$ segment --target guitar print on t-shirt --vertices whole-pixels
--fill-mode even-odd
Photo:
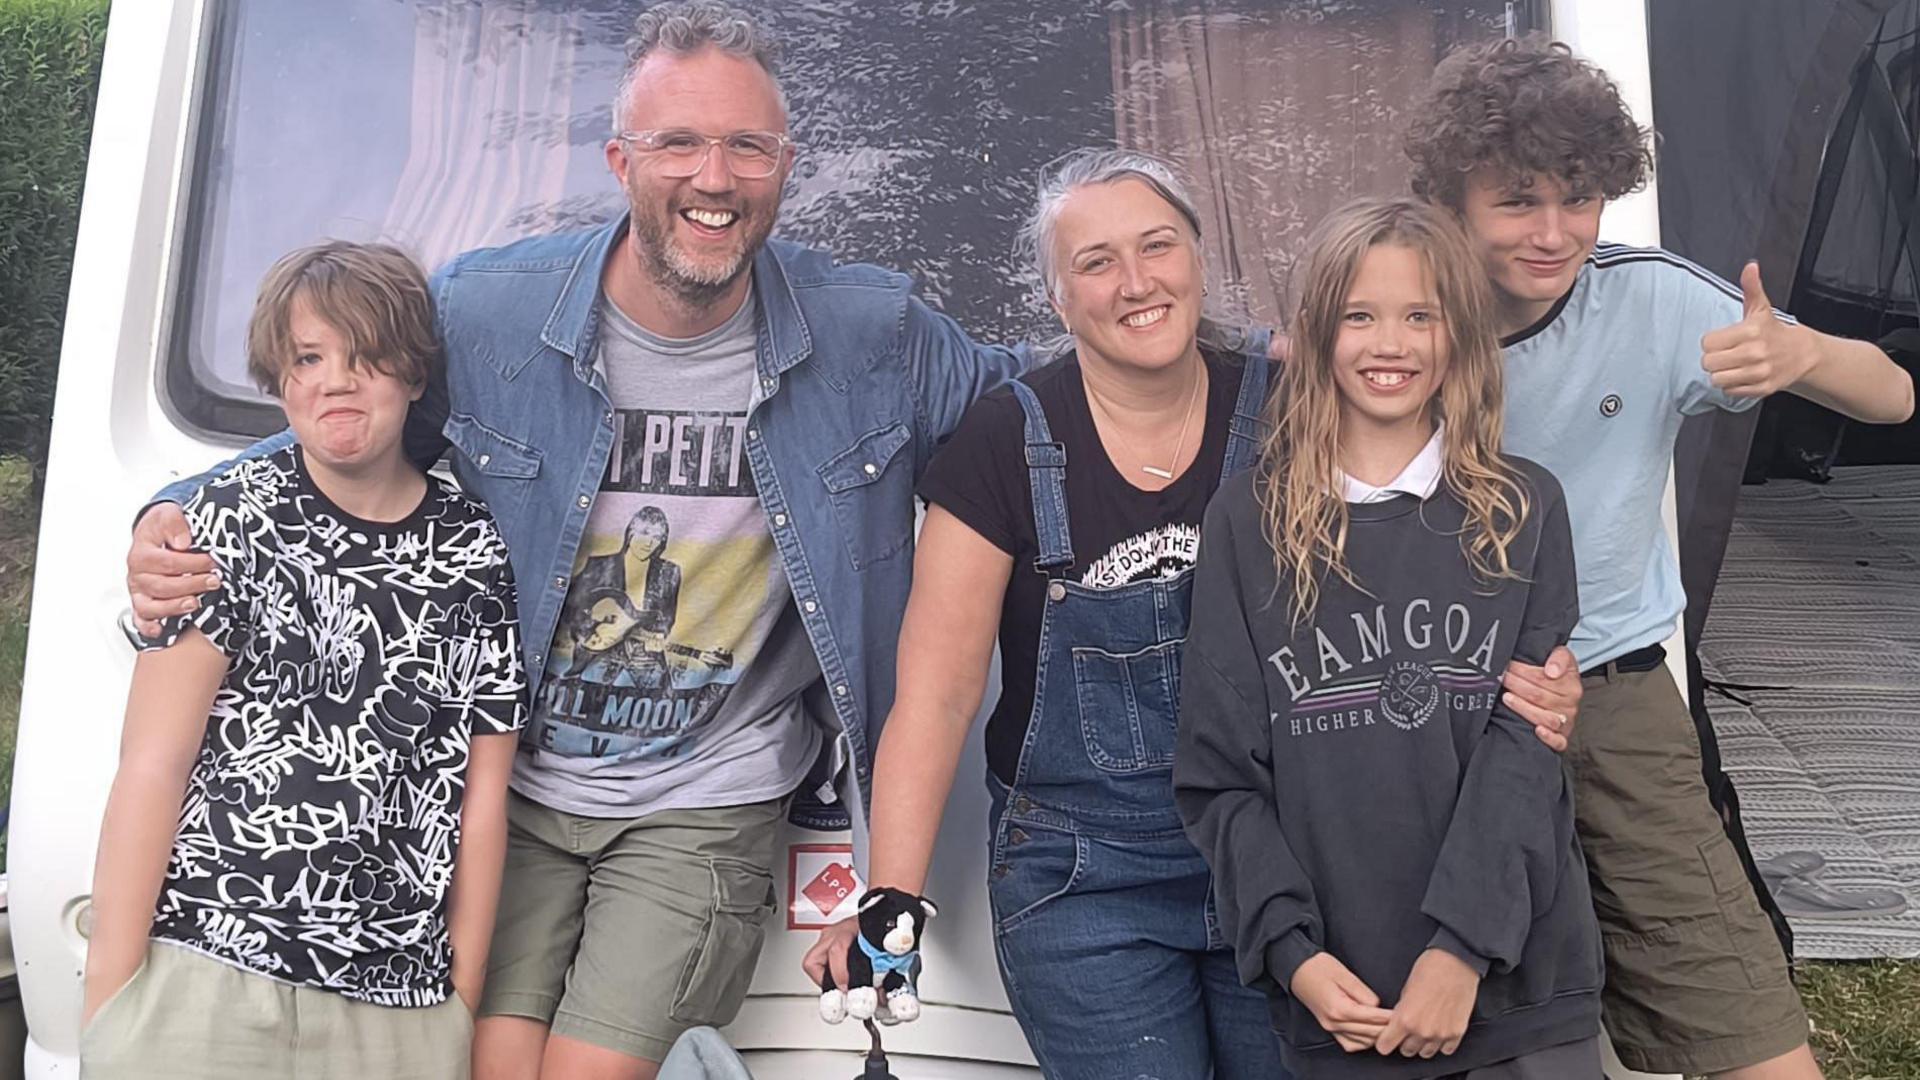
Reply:
[[[746,414],[737,412],[618,409],[608,470],[588,521],[536,709],[534,733],[539,748],[571,756],[602,758],[676,756],[724,702],[774,622],[767,600],[776,580],[775,554],[745,454]]]

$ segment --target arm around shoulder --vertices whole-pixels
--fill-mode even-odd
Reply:
[[[1027,371],[1035,362],[1034,350],[1024,342],[1014,347],[976,344],[953,319],[935,310],[916,297],[907,296],[903,347],[916,404],[928,429],[922,434],[928,445],[952,432],[972,403],[989,390]]]
[[[196,542],[183,509],[238,465],[281,451],[295,442],[290,429],[260,440],[238,454],[193,477],[165,486],[137,514],[127,557],[127,585],[135,625],[144,636],[157,636],[162,619],[190,614],[201,607],[201,595],[220,586],[219,568]]]

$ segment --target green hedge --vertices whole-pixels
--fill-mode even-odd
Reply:
[[[0,456],[21,455],[33,464],[36,478],[43,473],[69,279],[107,18],[107,0],[0,0]]]

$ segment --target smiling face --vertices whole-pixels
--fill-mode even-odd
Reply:
[[[1430,403],[1443,382],[1449,362],[1449,339],[1433,278],[1425,258],[1411,247],[1382,242],[1366,249],[1350,287],[1334,341],[1334,375],[1341,399],[1342,429],[1352,433],[1377,432],[1431,424]]]
[[[401,436],[410,404],[424,391],[353,356],[346,334],[316,314],[304,296],[296,296],[288,311],[288,329],[295,353],[282,374],[279,396],[289,424],[310,462],[343,474],[374,472],[391,466],[401,455]]]
[[[1079,349],[1114,364],[1147,369],[1166,368],[1196,348],[1195,337],[1201,315],[1202,269],[1198,245],[1192,230],[1179,211],[1142,180],[1125,178],[1116,181],[1079,187],[1067,195],[1058,212],[1052,239],[1054,274],[1052,298],[1057,311],[1075,337]]]
[[[1502,315],[1502,334],[1520,331],[1538,321],[1571,289],[1597,238],[1604,200],[1584,190],[1570,189],[1560,178],[1539,172],[1513,179],[1490,167],[1482,167],[1467,176],[1459,214],[1493,287]]]
[[[606,144],[605,156],[628,198],[631,211],[630,244],[644,277],[697,308],[716,301],[744,273],[775,225],[783,183],[792,165],[792,147],[783,148],[778,168],[768,177],[743,179],[732,174],[724,148],[714,145],[696,174],[678,179],[661,175],[668,156],[615,137]],[[622,103],[622,131],[682,132],[700,138],[721,138],[748,132],[786,133],[786,117],[773,78],[752,59],[711,47],[684,54],[658,48],[643,60]]]

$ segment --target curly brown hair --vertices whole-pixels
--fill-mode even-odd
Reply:
[[[1652,164],[1649,129],[1636,123],[1611,79],[1597,67],[1576,57],[1567,45],[1538,35],[1455,49],[1436,67],[1430,95],[1416,107],[1403,144],[1412,165],[1412,191],[1421,197],[1459,210],[1468,173],[1493,165],[1511,182],[1538,173],[1556,177],[1573,189],[1613,199],[1636,191],[1646,184]]]

